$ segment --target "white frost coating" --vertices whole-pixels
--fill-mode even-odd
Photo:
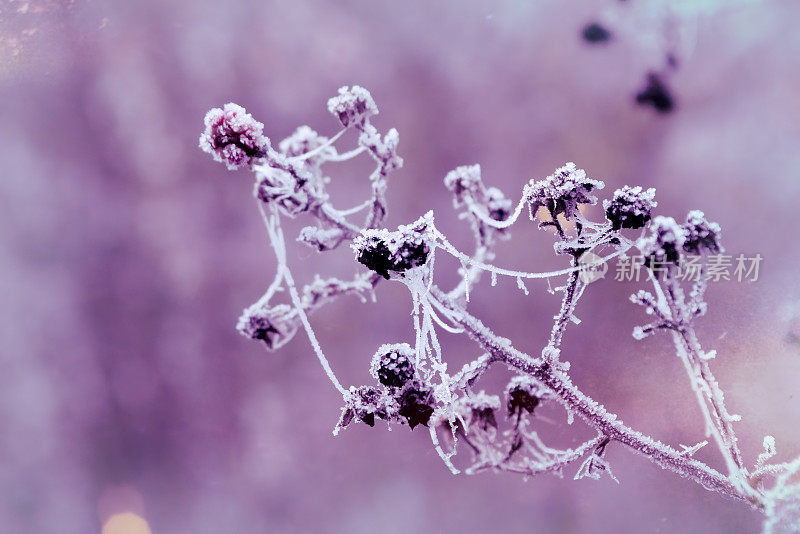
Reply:
[[[764,452],[760,453],[756,461],[756,467],[760,468],[769,460],[777,454],[776,442],[774,437],[770,435],[766,435],[763,440],[763,444]]]
[[[584,461],[574,476],[574,480],[579,480],[585,478],[590,478],[595,480],[599,480],[603,474],[607,475],[619,485],[619,480],[614,476],[608,463],[604,458],[596,454],[590,454]]]
[[[483,270],[500,275],[518,278],[531,279],[540,279],[554,277],[581,271],[580,270],[584,267],[580,266],[567,268],[555,271],[543,272],[530,272],[518,271],[496,267],[473,259],[457,250],[446,238],[442,233],[436,230],[436,233],[439,240],[436,245],[463,262],[477,267]],[[620,255],[630,248],[627,244],[626,247],[597,260],[598,263],[606,262]]]
[[[717,354],[717,352],[714,348],[713,350],[700,352],[700,356],[702,359],[707,361],[715,358]]]
[[[484,207],[476,204],[470,199],[466,200],[467,205],[472,213],[480,219],[485,224],[497,229],[505,229],[510,227],[516,222],[523,208],[526,203],[526,199],[524,193],[518,202],[516,207],[508,219],[502,221],[498,221],[489,217]]]
[[[521,277],[517,277],[516,279],[518,288],[523,291],[526,296],[529,295],[529,292]]]
[[[682,450],[680,454],[684,456],[693,456],[697,452],[708,444],[707,440],[698,443],[692,446],[688,446],[681,444]]]

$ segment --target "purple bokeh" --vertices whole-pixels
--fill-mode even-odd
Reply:
[[[755,461],[765,434],[775,435],[781,461],[800,454],[800,288],[794,214],[800,194],[800,37],[795,27],[800,5],[786,1],[699,2],[667,19],[643,0],[565,3],[553,1],[358,2],[354,1],[106,2],[7,1],[0,12],[0,295],[0,429],[0,532],[98,532],[112,514],[135,512],[156,533],[281,532],[755,532],[761,516],[658,468],[616,444],[607,451],[619,483],[544,476],[527,481],[511,475],[451,476],[421,430],[356,427],[332,437],[341,404],[302,335],[274,354],[235,332],[236,317],[268,286],[275,266],[245,171],[229,172],[196,147],[207,109],[236,101],[261,121],[274,144],[303,123],[328,136],[340,129],[324,105],[342,84],[368,87],[382,112],[374,121],[381,130],[397,127],[405,165],[390,178],[388,225],[406,224],[433,208],[439,228],[464,250],[472,239],[453,212],[442,178],[457,165],[481,163],[485,181],[515,198],[524,183],[571,161],[607,184],[602,199],[624,184],[657,187],[658,213],[683,219],[689,209],[700,209],[722,225],[726,250],[765,257],[758,282],[713,284],[699,334],[719,354],[713,365],[732,411],[744,417],[736,426],[747,462]],[[626,299],[637,285],[606,280],[593,284],[577,310],[583,324],[568,331],[563,349],[576,383],[634,427],[670,444],[693,444],[703,439],[702,420],[683,370],[664,336],[636,342],[629,335],[643,314]],[[398,283],[378,288],[378,305],[341,298],[311,319],[336,371],[347,385],[366,383],[371,354],[381,343],[411,341],[410,301]],[[472,297],[471,310],[526,351],[542,346],[560,301],[538,282],[527,299],[508,281],[491,291],[485,281]],[[542,269],[562,267],[548,235],[529,224],[500,246],[497,264]],[[669,78],[677,108],[668,115],[635,104],[635,94],[672,51],[679,59]],[[347,249],[323,255],[297,246],[288,259],[303,283],[317,271],[340,276],[358,269]],[[369,161],[338,165],[330,189],[344,207],[367,198]],[[579,425],[564,433],[562,412],[551,410],[552,439],[567,446],[588,433]],[[598,47],[579,38],[585,25],[599,19],[615,36]],[[464,339],[447,338],[454,366],[478,354]],[[455,263],[439,265],[443,285],[454,282]],[[720,458],[709,448],[698,456],[720,468]],[[488,377],[485,388],[502,387],[502,377]],[[295,236],[303,220],[286,231]]]

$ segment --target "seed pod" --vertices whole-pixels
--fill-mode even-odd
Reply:
[[[642,228],[651,218],[651,211],[658,205],[654,200],[655,188],[644,190],[639,186],[634,187],[624,186],[623,188],[616,190],[612,200],[605,200],[603,204],[607,218],[612,224],[612,229],[618,231],[623,228],[635,229]]]
[[[378,380],[382,384],[389,387],[399,388],[405,385],[409,381],[414,378],[415,372],[414,366],[412,360],[415,354],[413,349],[406,343],[398,344],[385,344],[380,347],[374,355],[372,361],[370,371],[371,375]]]

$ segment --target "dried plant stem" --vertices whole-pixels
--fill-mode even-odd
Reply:
[[[694,459],[659,441],[653,439],[625,425],[602,406],[579,390],[572,382],[567,375],[555,368],[514,348],[507,339],[498,337],[478,319],[470,314],[437,288],[432,288],[432,294],[442,305],[452,311],[458,322],[473,339],[496,360],[504,363],[535,378],[548,388],[568,411],[575,414],[588,424],[612,440],[623,444],[649,459],[657,465],[694,481],[708,489],[730,497],[748,502],[755,508],[763,510],[764,504],[758,495],[742,492],[738,485],[704,463]]]
[[[732,424],[733,419],[726,407],[723,394],[707,362],[703,357],[703,352],[692,323],[691,317],[687,317],[684,292],[673,278],[667,277],[664,294],[671,315],[672,335],[677,352],[683,361],[693,388],[697,394],[698,400],[707,423],[707,433],[711,434],[724,458],[731,479],[744,491],[753,491],[747,481],[747,474]]]
[[[702,256],[720,252],[720,227],[696,210],[689,213],[684,225],[667,216],[653,216],[655,190],[624,186],[603,203],[605,220],[593,223],[580,211],[585,205],[598,203],[592,193],[605,186],[569,162],[546,178],[526,183],[517,206],[497,188],[484,186],[479,165],[460,166],[447,174],[443,183],[454,194],[453,204],[472,229],[476,244],[472,256],[457,250],[435,226],[432,211],[395,231],[380,229],[386,214],[387,174],[403,164],[397,152],[398,132],[391,128],[383,137],[369,120],[378,110],[368,91],[357,86],[341,88],[327,107],[344,128],[358,131],[358,148],[339,154],[333,145],[344,129],[329,139],[303,126],[273,150],[261,124],[235,103],[208,112],[199,145],[231,170],[248,164],[256,175],[255,196],[277,260],[277,274],[264,295],[244,312],[237,327],[244,335],[264,342],[269,350],[281,348],[302,326],[323,369],[344,400],[343,412],[333,434],[355,421],[374,426],[377,419],[410,426],[427,425],[434,448],[453,474],[463,471],[453,462],[459,440],[469,448],[474,460],[463,472],[502,471],[530,476],[547,472],[561,473],[566,466],[583,459],[575,479],[609,476],[618,483],[604,454],[608,443],[619,442],[661,467],[717,493],[744,502],[767,515],[766,532],[781,524],[800,530],[800,486],[792,479],[800,473],[800,461],[767,464],[776,455],[775,438],[768,436],[751,472],[744,462],[732,424],[739,418],[730,414],[708,361],[716,354],[702,350],[693,321],[706,312],[704,271],[687,299],[677,277],[683,254]],[[638,340],[659,331],[669,331],[697,399],[710,439],[692,446],[671,447],[629,427],[575,385],[569,375],[570,362],[561,360],[561,344],[577,305],[589,283],[583,271],[625,253],[634,245],[643,253],[655,294],[641,289],[630,298],[652,317],[651,323],[634,328],[633,337]],[[369,371],[379,384],[344,387],[334,373],[310,325],[309,314],[341,295],[376,298],[373,289],[382,278],[404,283],[411,295],[414,343],[385,343],[374,353]],[[520,291],[530,294],[524,281],[566,276],[562,299],[546,344],[537,358],[522,352],[467,311],[468,298],[485,270],[495,285],[499,276],[514,278]],[[303,227],[297,240],[323,253],[350,242],[358,262],[371,270],[348,281],[318,277],[299,291],[287,262],[286,243],[279,219],[309,216],[317,225]],[[527,272],[494,266],[494,244],[510,237],[510,228],[527,205],[530,218],[555,233],[555,253],[571,256],[571,267],[548,272]],[[336,210],[329,200],[322,164],[351,159],[363,153],[374,159],[370,199],[347,210]],[[597,434],[571,450],[548,447],[532,428],[536,407],[553,398],[566,409],[569,424],[577,416]],[[465,333],[480,346],[482,354],[451,375],[437,332],[437,328],[453,334]],[[434,285],[434,263],[437,249],[459,260],[461,281],[448,293]],[[486,371],[498,361],[515,371],[500,396],[473,389]],[[722,473],[692,456],[712,439],[723,456],[727,473]],[[623,235],[622,229],[643,229],[636,243]],[[366,209],[364,225],[353,224],[347,217]],[[288,292],[290,304],[271,302],[282,289]],[[511,429],[501,430],[496,415],[503,410]],[[601,258],[590,253],[608,247],[614,251]],[[452,436],[452,451],[438,438]],[[766,477],[776,478],[772,487],[766,487]]]

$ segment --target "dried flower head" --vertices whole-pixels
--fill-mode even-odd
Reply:
[[[433,220],[432,212],[428,212],[412,224],[400,226],[397,231],[371,229],[363,230],[353,241],[352,247],[356,254],[356,260],[388,280],[390,276],[390,272],[403,273],[411,269],[425,264],[431,251]]]
[[[466,196],[479,197],[483,187],[481,179],[481,169],[479,164],[472,165],[460,166],[453,170],[447,173],[444,179],[444,183],[447,188],[454,193],[455,197],[454,202],[457,207],[463,204]]]
[[[578,211],[578,204],[593,204],[597,203],[597,198],[589,194],[594,190],[604,188],[604,182],[587,178],[584,170],[576,168],[575,163],[569,162],[544,179],[537,181],[531,180],[526,187],[526,194],[527,200],[533,213],[537,211],[539,207],[545,207],[554,218],[561,213],[568,219],[572,218]]]
[[[307,210],[310,204],[309,194],[305,186],[312,180],[304,175],[301,182],[288,171],[275,167],[261,167],[256,172],[255,196],[266,204],[274,203],[280,208],[282,212],[291,217]]]
[[[342,87],[338,90],[338,95],[329,99],[327,105],[329,112],[333,114],[341,123],[345,128],[362,123],[371,116],[378,114],[378,109],[368,90],[356,85],[350,87],[346,86]]]
[[[645,266],[654,269],[658,266],[679,265],[681,251],[686,238],[685,229],[671,217],[658,216],[653,219],[649,234],[640,239],[637,244],[645,258]]]
[[[688,212],[686,223],[682,226],[685,232],[685,240],[683,246],[684,251],[689,254],[701,255],[705,253],[714,255],[723,252],[723,248],[720,243],[721,228],[718,223],[708,221],[702,211],[696,210]]]
[[[467,417],[467,428],[479,428],[484,431],[490,428],[497,428],[497,423],[494,412],[500,408],[500,400],[498,396],[486,394],[483,390],[481,392],[460,398],[458,401],[462,409],[460,411],[464,412]]]
[[[645,190],[640,186],[631,187],[626,185],[620,189],[616,190],[612,200],[605,200],[603,204],[607,218],[612,224],[613,230],[617,231],[623,228],[635,229],[642,228],[651,218],[651,211],[658,205],[654,198],[656,189],[652,188]]]
[[[329,140],[327,137],[320,135],[314,130],[308,126],[300,126],[288,137],[282,140],[279,144],[279,148],[282,153],[289,157],[293,157],[302,155],[318,148],[326,144]],[[335,155],[336,151],[332,146],[328,146],[306,160],[310,164],[316,164]]]
[[[263,124],[257,121],[242,107],[233,103],[228,103],[222,108],[213,108],[206,115],[204,120],[205,130],[199,140],[199,145],[202,150],[212,155],[215,160],[225,164],[229,170],[234,170],[243,165],[250,163],[255,158],[264,157],[269,149],[269,139],[263,135]]]
[[[270,308],[262,306],[258,303],[244,310],[237,323],[237,329],[242,335],[255,340],[263,341],[268,349],[276,350],[290,341],[297,331],[298,326],[293,319],[294,315],[292,307],[284,304],[280,304]]]
[[[511,378],[505,389],[506,403],[509,416],[518,416],[522,415],[523,411],[532,414],[537,406],[545,399],[552,395],[531,377],[523,375],[517,375]]]
[[[400,407],[397,414],[406,420],[412,430],[419,423],[426,427],[433,413],[435,401],[432,389],[428,386],[418,381],[409,381],[400,392],[397,401]]]
[[[398,405],[395,399],[383,389],[370,386],[356,387],[352,386],[346,396],[344,409],[338,427],[344,429],[355,417],[372,428],[375,423],[375,416],[385,420],[389,420],[397,415]]]
[[[485,195],[485,204],[487,208],[489,216],[496,221],[504,221],[509,218],[513,210],[513,204],[512,200],[506,197],[501,190],[495,187],[486,188]]]
[[[408,343],[400,343],[398,344],[385,344],[378,348],[372,359],[370,370],[370,374],[382,384],[389,387],[401,387],[414,378],[415,370],[412,360],[416,354],[414,350]]]

